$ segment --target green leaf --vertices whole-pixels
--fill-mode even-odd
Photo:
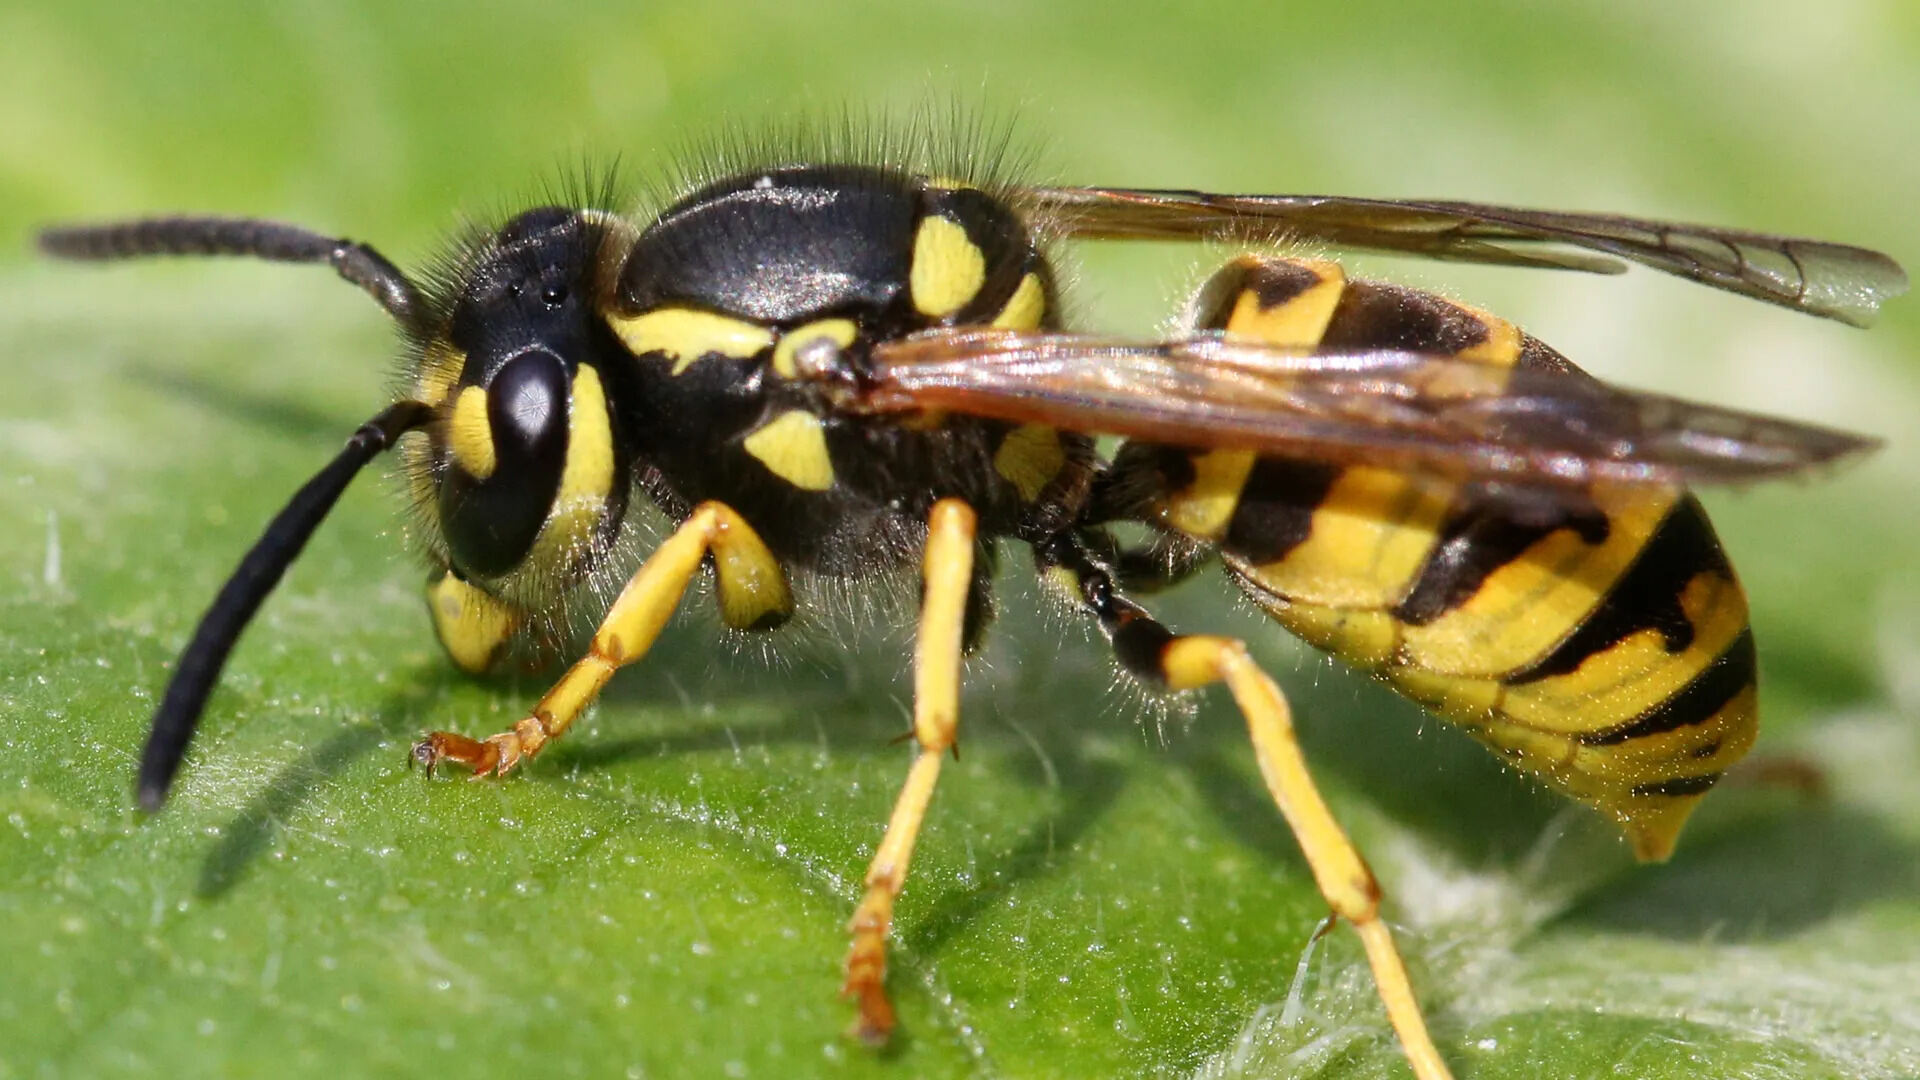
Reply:
[[[377,310],[319,270],[258,266],[53,267],[19,257],[0,274],[0,957],[0,1076],[239,1075],[1018,1076],[1405,1077],[1353,935],[1341,928],[1302,959],[1325,907],[1253,768],[1240,720],[1216,693],[1190,721],[1117,691],[1100,643],[1036,610],[1024,555],[1005,559],[1010,612],[969,681],[959,761],[946,768],[899,912],[891,978],[905,1037],[881,1054],[842,1037],[850,1009],[836,998],[847,918],[907,763],[903,618],[813,634],[772,667],[718,645],[704,598],[567,739],[506,781],[429,780],[406,768],[406,747],[429,727],[483,734],[509,726],[545,687],[541,674],[474,682],[453,672],[432,640],[397,498],[369,477],[352,490],[237,650],[167,810],[147,821],[131,810],[132,767],[157,695],[205,603],[280,502],[382,401],[388,341]],[[0,13],[0,237],[18,251],[36,220],[180,208],[289,216],[372,240],[411,266],[456,206],[507,205],[576,145],[641,158],[728,115],[775,115],[801,85],[823,102],[911,109],[932,67],[994,102],[1037,100],[1026,124],[1063,180],[1448,196],[1697,216],[1920,251],[1911,102],[1920,101],[1920,24],[1892,13],[1837,29],[1804,6],[1465,5],[1443,16],[1366,0],[1287,12],[1237,4],[1175,23],[1079,3],[1036,9],[673,10],[335,6],[214,17],[103,3]],[[1920,583],[1914,579],[1917,304],[1900,300],[1868,336],[1668,282],[1364,264],[1507,311],[1609,378],[1890,435],[1880,459],[1827,480],[1711,497],[1716,519],[1753,595],[1774,779],[1731,782],[1707,801],[1670,865],[1636,867],[1609,826],[1508,774],[1464,736],[1288,641],[1207,581],[1157,603],[1175,627],[1247,635],[1294,697],[1307,750],[1334,807],[1374,865],[1441,1048],[1460,1077],[1903,1078],[1920,1070]],[[1172,309],[1189,252],[1091,250],[1083,256],[1087,322],[1143,331]],[[1779,782],[1819,775],[1825,794]]]

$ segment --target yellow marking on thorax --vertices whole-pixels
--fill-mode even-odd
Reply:
[[[579,366],[572,385],[567,452],[558,489],[547,520],[525,564],[569,569],[588,549],[612,491],[615,472],[615,453],[607,403],[597,371],[589,365]]]
[[[776,475],[799,488],[812,491],[826,491],[834,482],[834,470],[820,419],[806,410],[794,409],[782,413],[743,439],[743,448]]]
[[[456,402],[448,427],[448,445],[459,468],[475,479],[484,480],[491,476],[497,465],[496,455],[487,408],[487,391],[479,386],[468,386],[462,390]]]
[[[1023,276],[1011,297],[992,321],[992,328],[1012,330],[1031,330],[1039,327],[1045,315],[1046,300],[1044,287],[1038,274],[1030,272]]]
[[[1592,492],[1595,503],[1608,519],[1608,536],[1598,544],[1589,544],[1570,528],[1560,528],[1533,543],[1524,553],[1492,572],[1466,602],[1424,626],[1406,626],[1402,634],[1409,664],[1435,674],[1497,676],[1518,670],[1543,655],[1586,619],[1642,550],[1679,496],[1673,490],[1599,483]]]
[[[968,236],[963,226],[945,217],[930,215],[923,219],[916,233],[909,282],[915,308],[924,316],[942,318],[956,312],[975,296],[985,279],[985,255]]]
[[[945,426],[950,415],[949,411],[942,409],[930,408],[908,413],[902,413],[895,418],[894,423],[903,430],[926,432],[936,431]]]
[[[1385,608],[1403,598],[1427,561],[1454,494],[1455,486],[1369,466],[1352,466],[1342,471],[1313,511],[1308,536],[1278,561],[1249,567],[1248,572],[1259,584],[1291,600],[1339,607]]]
[[[1338,263],[1320,260],[1287,260],[1290,264],[1313,272],[1321,279],[1294,296],[1270,308],[1262,307],[1257,290],[1248,288],[1242,290],[1224,327],[1229,336],[1246,338],[1273,345],[1305,348],[1317,345],[1323,337],[1348,282],[1343,269]]]
[[[703,356],[716,355],[745,360],[774,345],[773,331],[766,326],[716,313],[683,307],[662,307],[631,317],[609,317],[609,325],[634,355],[662,354],[674,363],[670,374],[679,375]]]
[[[455,664],[468,673],[478,674],[488,669],[522,621],[521,613],[447,571],[438,581],[429,582],[427,597],[436,634]]]
[[[1215,450],[1189,457],[1195,476],[1190,484],[1166,497],[1161,508],[1162,521],[1169,527],[1198,538],[1217,540],[1224,536],[1236,509],[1240,495],[1256,459],[1254,451]]]
[[[1059,472],[1066,462],[1066,455],[1054,428],[1039,424],[1024,424],[1007,433],[995,453],[994,464],[996,472],[1016,488],[1024,501],[1033,502]]]
[[[796,378],[800,375],[795,358],[796,350],[825,338],[843,349],[852,345],[859,333],[854,321],[843,318],[833,318],[810,322],[782,335],[774,347],[770,362],[775,373],[784,378]]]

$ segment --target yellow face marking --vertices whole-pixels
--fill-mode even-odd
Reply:
[[[909,281],[913,302],[919,313],[932,318],[943,318],[957,311],[975,296],[985,279],[985,256],[969,238],[963,226],[947,218],[934,215],[923,219],[916,234]]]
[[[449,572],[428,586],[427,597],[436,633],[450,657],[463,671],[476,674],[487,670],[521,622],[521,613]]]
[[[1224,328],[1230,336],[1249,338],[1273,345],[1307,347],[1318,344],[1324,335],[1346,286],[1344,270],[1339,264],[1320,260],[1288,260],[1293,265],[1312,271],[1321,279],[1293,297],[1270,308],[1262,308],[1256,289],[1246,289],[1241,292]]]
[[[1005,436],[995,454],[994,465],[996,471],[1019,491],[1023,500],[1030,502],[1035,500],[1065,464],[1066,456],[1056,431],[1046,425],[1026,424],[1012,430]]]
[[[1045,291],[1040,278],[1035,272],[1025,274],[1013,294],[992,321],[991,326],[996,329],[1019,330],[1031,330],[1039,327],[1045,315],[1046,303]]]
[[[1268,590],[1297,601],[1342,607],[1388,608],[1404,596],[1429,558],[1454,493],[1453,486],[1379,468],[1355,466],[1343,470],[1313,512],[1309,536],[1278,561],[1249,568],[1250,576]]]
[[[842,349],[851,346],[858,334],[857,326],[851,319],[835,318],[807,323],[783,335],[775,345],[771,360],[772,369],[783,378],[795,378],[800,376],[795,357],[796,350],[825,338]]]
[[[716,355],[740,359],[749,358],[774,345],[773,331],[765,326],[711,312],[681,307],[662,307],[631,317],[611,317],[608,324],[634,355],[661,354],[673,362],[672,374],[679,375],[703,356]]]
[[[452,391],[464,368],[465,356],[444,341],[437,340],[430,343],[423,352],[415,385],[415,399],[432,406],[439,406]]]
[[[773,473],[798,488],[813,491],[826,491],[834,483],[834,471],[820,419],[808,411],[795,409],[784,412],[762,426],[744,439],[742,446]]]
[[[614,451],[609,414],[602,384],[595,368],[581,364],[573,381],[567,456],[556,501],[557,508],[579,499],[602,500],[610,493],[614,474]]]
[[[572,384],[567,453],[559,486],[547,520],[526,561],[529,566],[569,567],[589,549],[614,484],[615,458],[609,414],[602,384],[593,366],[580,365]]]
[[[1572,529],[1561,528],[1536,541],[1518,557],[1495,570],[1465,603],[1424,626],[1408,626],[1402,631],[1410,665],[1436,673],[1494,677],[1515,671],[1542,656],[1584,620],[1642,550],[1678,497],[1672,490],[1601,484],[1591,491],[1596,505],[1609,520],[1608,536],[1599,544],[1589,544]]]
[[[476,479],[485,480],[491,476],[497,464],[487,409],[487,392],[482,387],[470,386],[461,390],[448,426],[448,445],[459,468]]]
[[[1230,524],[1242,490],[1257,457],[1252,451],[1216,450],[1190,457],[1195,476],[1191,484],[1167,497],[1161,511],[1162,520],[1170,527],[1189,535],[1205,539],[1221,539]]]
[[[438,493],[438,450],[431,441],[427,431],[415,430],[404,435],[398,447],[402,470],[405,476],[409,497],[415,507],[423,510],[433,505]]]

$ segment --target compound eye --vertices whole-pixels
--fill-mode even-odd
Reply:
[[[556,353],[531,348],[501,364],[486,387],[466,386],[456,399],[446,436],[450,460],[439,491],[442,524],[453,563],[464,575],[487,578],[508,574],[526,557],[549,514],[560,484],[568,450],[569,382],[566,367]]]
[[[507,361],[497,372],[486,391],[488,411],[498,451],[508,456],[530,460],[548,455],[564,459],[568,389],[564,365],[558,356],[543,350],[529,350]]]

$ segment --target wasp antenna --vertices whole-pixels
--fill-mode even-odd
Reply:
[[[431,414],[431,407],[418,401],[403,401],[390,406],[362,425],[330,463],[308,481],[273,519],[217,595],[181,656],[156,713],[143,754],[137,781],[137,797],[141,807],[152,812],[162,805],[214,684],[234,644],[260,606],[360,469],[406,431],[422,425]]]
[[[396,266],[370,246],[345,239],[329,237],[294,225],[256,219],[182,216],[99,224],[50,227],[37,234],[40,251],[59,258],[96,261],[164,255],[236,255],[283,262],[328,264],[346,280],[372,295],[404,328],[418,328],[423,309],[416,287]]]

